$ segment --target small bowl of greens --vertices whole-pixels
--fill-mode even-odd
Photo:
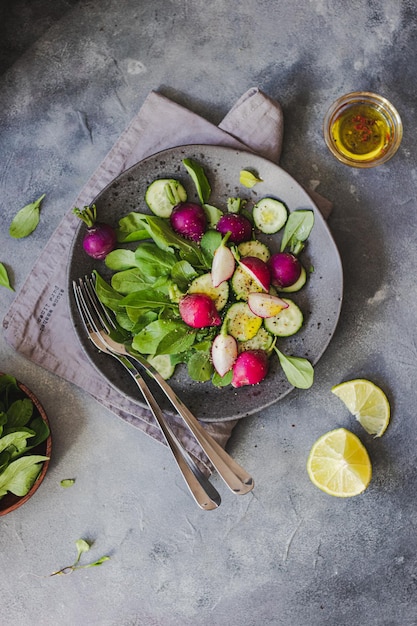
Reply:
[[[23,505],[36,492],[43,480],[48,469],[52,445],[49,423],[46,413],[36,396],[24,385],[15,379],[12,375],[0,373],[0,516],[4,515]]]

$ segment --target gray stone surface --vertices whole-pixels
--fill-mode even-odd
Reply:
[[[80,391],[15,354],[0,336],[0,370],[12,373],[37,393],[51,418],[54,446],[52,463],[42,487],[26,505],[0,520],[2,624],[9,626],[39,625],[146,626],[314,626],[361,623],[373,626],[411,626],[417,624],[416,507],[416,263],[415,244],[417,167],[415,150],[416,114],[415,104],[417,8],[412,0],[330,2],[325,0],[216,0],[212,1],[112,0],[80,2],[3,1],[0,8],[0,143],[1,165],[0,261],[7,265],[15,288],[20,289],[36,258],[81,188],[153,88],[217,123],[245,90],[256,85],[282,102],[286,121],[282,166],[307,187],[315,188],[335,203],[330,223],[345,270],[345,298],[337,332],[316,369],[316,384],[307,392],[295,391],[278,404],[238,424],[229,451],[256,477],[256,491],[240,499],[226,492],[216,479],[224,500],[217,512],[200,512],[188,496],[166,450],[109,413]],[[372,90],[388,97],[399,109],[405,128],[403,143],[395,158],[377,169],[357,170],[341,165],[330,155],[322,138],[322,121],[327,108],[337,96],[356,89]],[[374,479],[363,496],[345,501],[325,496],[309,482],[304,468],[309,448],[319,435],[340,425],[359,433],[373,459]],[[381,441],[364,435],[329,388],[335,383],[355,377],[371,378],[388,392],[393,408],[392,423]],[[7,237],[8,226],[17,209],[46,192],[40,227],[29,238],[17,242]],[[112,558],[101,567],[79,571],[65,577],[48,577],[51,572],[73,562],[76,538],[94,539],[91,560],[108,553]],[[0,312],[2,318],[14,295],[1,287]],[[62,489],[60,479],[76,477],[73,488]]]

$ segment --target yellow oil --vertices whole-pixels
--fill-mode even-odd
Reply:
[[[331,129],[331,134],[338,150],[346,157],[358,161],[371,161],[379,157],[387,151],[391,140],[391,133],[389,123],[383,114],[377,109],[371,106],[364,104],[357,104],[348,108],[339,115],[334,122]]]

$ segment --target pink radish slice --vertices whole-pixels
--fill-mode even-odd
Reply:
[[[285,301],[278,297],[267,293],[251,292],[248,297],[247,303],[252,313],[262,318],[268,318],[273,317],[281,311],[289,306]]]
[[[265,291],[269,291],[271,281],[271,277],[269,268],[267,264],[259,258],[251,256],[247,256],[240,259],[239,263],[242,269],[249,274],[256,283]]]
[[[237,358],[238,352],[236,339],[230,335],[224,334],[217,335],[212,344],[212,350],[211,352],[213,365],[216,371],[220,376],[224,376],[233,366]]]

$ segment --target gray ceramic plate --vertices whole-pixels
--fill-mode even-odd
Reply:
[[[305,317],[304,327],[295,336],[279,341],[279,347],[285,354],[308,358],[313,364],[317,363],[331,340],[338,321],[342,301],[343,283],[341,263],[337,248],[326,224],[319,211],[309,196],[295,180],[278,166],[263,158],[247,152],[223,147],[198,145],[191,145],[166,150],[140,162],[118,177],[98,195],[95,201],[100,219],[117,226],[119,218],[134,210],[148,212],[144,199],[145,189],[156,178],[174,177],[181,180],[189,193],[189,199],[196,199],[195,188],[181,161],[185,158],[193,158],[203,166],[212,187],[210,203],[224,209],[228,198],[232,196],[244,197],[253,202],[265,196],[277,197],[285,202],[290,211],[298,209],[312,209],[315,214],[315,224],[301,258],[306,268],[314,268],[306,286],[298,293],[291,296],[301,308]],[[235,389],[231,387],[217,389],[210,383],[197,383],[190,380],[183,366],[178,367],[170,383],[182,399],[197,416],[206,421],[228,420],[245,417],[262,409],[281,399],[292,389],[282,372],[277,357],[272,356],[268,377],[259,385]],[[138,401],[138,391],[130,377],[116,361],[97,352],[78,326],[77,315],[71,300],[71,312],[76,330],[84,349],[95,366],[117,390]],[[97,269],[104,278],[109,279],[110,275],[103,262],[93,260],[86,255],[82,248],[84,228],[80,220],[80,228],[74,241],[69,268],[69,282]],[[239,171],[246,168],[256,170],[263,181],[250,190],[239,184]],[[266,241],[272,250],[278,251],[281,237],[279,233],[268,237]]]

